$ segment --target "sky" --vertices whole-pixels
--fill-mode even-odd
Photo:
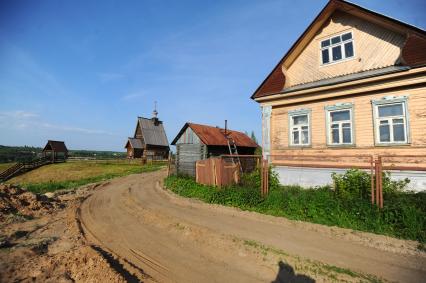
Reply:
[[[186,121],[223,127],[226,118],[231,129],[255,133],[260,139],[261,117],[259,105],[249,98],[294,42],[326,4],[327,0],[255,0],[201,1],[197,0],[165,1],[156,0],[114,1],[0,0],[0,145],[18,145],[43,146],[48,139],[64,140],[70,149],[83,149],[123,151],[126,138],[133,135],[138,116],[151,117],[155,100],[158,104],[159,119],[163,120],[170,143]],[[353,0],[355,4],[426,29],[426,0]]]

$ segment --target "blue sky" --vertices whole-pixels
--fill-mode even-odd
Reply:
[[[127,137],[133,134],[137,116],[151,116],[154,100],[158,101],[159,116],[164,122],[170,142],[186,121],[222,126],[227,118],[230,128],[249,132],[253,130],[260,137],[260,107],[249,98],[252,93],[327,2],[323,0],[274,1],[190,1],[109,1],[46,1],[0,0],[0,144],[43,146],[47,139],[65,140],[70,149],[122,150]],[[404,1],[400,0],[376,1],[358,0],[354,3],[421,27],[426,28],[426,1]]]

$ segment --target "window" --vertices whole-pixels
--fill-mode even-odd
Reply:
[[[321,49],[322,63],[323,65],[354,57],[354,50],[352,32],[348,32],[350,33],[345,33],[341,35],[335,36],[325,40],[321,40]]]
[[[386,99],[379,101],[373,101],[375,121],[375,131],[376,143],[381,144],[403,144],[408,143],[408,133],[406,107],[406,101],[403,97],[402,101],[401,99]]]
[[[353,139],[352,104],[347,104],[342,106],[332,106],[326,107],[327,113],[327,128],[328,134],[327,139],[329,145],[350,145],[354,144]]]
[[[289,138],[291,146],[306,146],[310,145],[310,110],[295,110],[289,112]]]

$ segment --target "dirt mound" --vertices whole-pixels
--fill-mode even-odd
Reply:
[[[11,185],[0,185],[0,221],[5,222],[13,216],[22,216],[25,218],[30,218],[37,217],[41,215],[66,206],[57,197],[49,198],[47,195],[35,194],[19,187]]]

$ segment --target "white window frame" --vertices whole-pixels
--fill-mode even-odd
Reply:
[[[382,99],[378,100],[372,100],[373,110],[373,118],[375,141],[375,145],[382,145],[386,146],[393,145],[406,145],[410,143],[409,118],[408,106],[407,101],[408,96],[404,96],[400,97],[386,97]],[[398,104],[402,105],[403,115],[392,116],[384,117],[379,117],[379,107],[383,106],[398,105]],[[393,130],[393,119],[403,119],[404,123],[404,131],[405,135],[404,137],[404,141],[394,141]],[[385,121],[383,120],[388,120],[389,127],[390,141],[380,141],[380,121]]]
[[[354,59],[356,57],[355,46],[354,33],[351,31],[346,31],[341,33],[330,36],[319,40],[319,45],[320,53],[319,51],[320,61],[320,66],[327,66]],[[342,58],[338,60],[333,60],[332,53],[332,48],[337,46],[340,46],[341,50]],[[333,44],[331,43],[331,39],[338,36],[342,37],[342,35],[347,34],[349,33],[351,34],[351,38],[347,40],[343,41],[341,37],[341,42]],[[353,55],[349,57],[346,57],[346,53],[344,49],[344,44],[350,42],[352,42],[353,51]],[[322,51],[327,49],[328,51],[329,59],[329,63],[323,63]],[[330,40],[330,45],[325,47],[322,47],[322,42],[327,40]]]
[[[326,118],[326,128],[327,132],[326,137],[328,146],[336,147],[349,146],[355,146],[355,127],[354,118],[353,103],[346,103],[344,104],[338,104],[331,106],[325,106]],[[331,121],[331,114],[335,112],[341,112],[344,111],[349,111],[350,119],[342,121],[334,122]],[[350,125],[351,143],[343,143],[343,123],[349,123]],[[332,143],[332,129],[331,127],[333,123],[339,125],[339,143]]]
[[[294,147],[310,147],[311,145],[311,110],[309,109],[296,109],[298,110],[293,110],[288,112],[288,130],[289,142],[289,146]],[[294,126],[293,123],[293,118],[299,116],[307,116],[307,123],[303,125]],[[307,126],[308,128],[308,143],[305,143],[307,144],[302,143],[302,126]],[[293,128],[294,128],[297,127],[297,131],[299,132],[299,143],[295,144],[293,140]]]

